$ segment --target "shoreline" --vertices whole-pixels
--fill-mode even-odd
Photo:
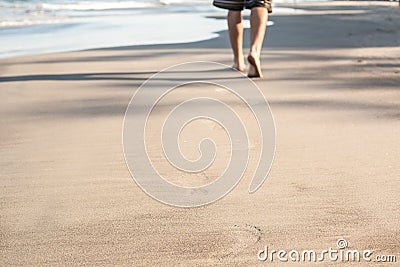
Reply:
[[[176,29],[176,25],[181,24],[182,20],[187,20],[186,25],[198,25],[197,29],[181,28],[185,31],[179,33],[173,31],[162,31],[164,36],[157,36],[158,40],[151,40],[147,37],[146,22],[140,22],[144,25],[136,28],[143,29],[136,32],[134,36],[135,42],[128,36],[133,36],[128,27],[121,27],[121,17],[117,16],[103,24],[95,21],[97,20],[70,24],[53,24],[33,25],[21,28],[20,27],[2,28],[3,34],[0,39],[5,45],[0,52],[0,59],[8,59],[18,57],[62,53],[111,48],[159,45],[187,44],[205,41],[217,38],[218,34],[226,28],[225,22],[226,16],[224,12],[217,9],[213,12],[204,12],[188,14],[184,13],[175,13],[171,10],[164,14],[140,14],[144,18],[151,19],[157,15],[165,16],[165,20],[170,21],[171,26],[167,25],[165,29]],[[335,1],[321,2],[280,3],[275,6],[274,12],[270,17],[268,26],[274,26],[274,16],[324,15],[333,15],[337,14],[350,15],[356,15],[365,11],[351,9],[343,10],[346,5],[351,6],[354,1],[346,2],[341,2],[341,9],[326,11],[318,7],[334,5]],[[115,34],[114,38],[104,36],[108,33],[103,30],[110,23],[118,23],[120,28]],[[394,6],[393,2],[371,1],[373,2],[361,2],[360,6],[368,6],[373,5],[379,7],[387,7]],[[47,47],[40,41],[35,41],[38,37],[38,33],[48,39],[51,33],[52,45]],[[244,27],[249,29],[249,16],[247,10],[244,15]],[[91,35],[74,40],[73,36],[81,35],[84,36],[88,34],[88,26],[93,28]],[[131,20],[130,24],[135,25],[139,20]],[[122,17],[122,21],[127,19],[126,15]],[[315,9],[308,9],[311,5]],[[42,32],[46,28],[50,29]],[[26,47],[27,43],[31,47]],[[161,31],[158,28],[156,32]],[[181,16],[175,18],[176,15]],[[185,36],[183,40],[181,36]],[[174,18],[171,20],[167,18]]]

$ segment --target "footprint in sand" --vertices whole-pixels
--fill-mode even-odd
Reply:
[[[262,230],[258,227],[253,225],[246,224],[242,225],[236,224],[231,227],[231,228],[227,230],[222,233],[225,237],[226,242],[223,255],[218,258],[221,260],[228,258],[235,257],[248,248],[253,246],[261,240],[263,234]]]

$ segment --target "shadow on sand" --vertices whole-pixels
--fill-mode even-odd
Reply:
[[[266,56],[271,63],[268,71],[273,74],[268,77],[267,82],[280,81],[291,83],[306,81],[326,81],[327,86],[318,90],[336,89],[341,90],[376,90],[389,88],[395,90],[399,89],[400,78],[378,79],[374,77],[355,77],[337,80],[331,78],[353,70],[356,66],[361,66],[363,72],[367,73],[377,68],[399,73],[400,63],[390,62],[390,57],[375,57],[365,61],[357,57],[303,53],[317,50],[351,48],[395,47],[400,45],[398,21],[399,13],[388,12],[385,18],[376,11],[383,6],[372,6],[358,7],[363,13],[350,14],[318,15],[300,15],[286,16],[280,15],[272,16],[275,26],[269,28],[266,43]],[[227,31],[222,31],[217,38],[209,40],[183,44],[134,46],[100,49],[96,49],[92,51],[127,51],[126,55],[94,56],[75,56],[64,59],[53,59],[39,60],[32,63],[99,62],[124,61],[132,61],[145,57],[155,58],[163,56],[197,55],[200,49],[222,49],[229,53],[229,43]],[[136,72],[103,72],[56,74],[43,74],[8,76],[0,76],[0,82],[4,85],[13,82],[46,81],[105,81],[110,82],[126,81],[128,85],[121,83],[112,86],[136,88],[159,69],[154,71]],[[400,113],[397,105],[386,103],[375,104],[365,103],[340,102],[328,99],[321,101],[303,101],[293,100],[272,102],[271,105],[296,108],[311,107],[318,109],[340,109],[359,110],[383,112],[385,117],[400,120]],[[88,115],[124,112],[123,105],[114,109],[107,99],[98,99],[97,103],[83,101],[80,106],[86,106],[80,111]],[[326,66],[324,73],[328,74],[316,77],[319,68],[308,65],[302,70],[301,74],[290,71],[301,65],[302,61],[339,61],[344,62],[333,66]],[[287,63],[287,67],[284,71],[288,75],[274,76],[274,72],[282,71],[273,67],[273,61]],[[310,10],[348,10],[348,7],[330,5],[329,7],[313,6],[306,7]],[[80,114],[75,110],[62,110],[67,114],[75,116]],[[245,39],[249,39],[249,30],[245,29]],[[247,40],[244,47],[250,47]],[[22,61],[14,64],[22,64],[27,63]],[[319,25],[313,27],[309,25]]]

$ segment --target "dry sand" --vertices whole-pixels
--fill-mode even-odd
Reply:
[[[295,5],[307,11],[292,15],[272,15],[275,26],[269,28],[262,60],[266,78],[256,82],[270,103],[277,127],[277,149],[272,171],[263,186],[252,195],[247,190],[253,170],[248,170],[239,185],[227,196],[218,202],[201,208],[183,209],[163,205],[143,193],[130,176],[124,161],[121,140],[123,116],[132,94],[152,74],[166,67],[187,61],[207,60],[230,64],[231,57],[226,31],[217,39],[188,44],[115,48],[6,59],[0,61],[0,167],[0,265],[67,265],[202,266],[209,265],[232,266],[284,265],[280,262],[264,263],[257,261],[257,252],[266,245],[271,249],[308,249],[321,250],[336,246],[336,239],[345,238],[351,249],[372,249],[374,254],[393,255],[400,261],[400,178],[399,174],[400,98],[400,11],[397,3],[367,2],[332,2]],[[362,266],[385,266],[378,263],[363,263]],[[342,265],[327,260],[323,265]],[[155,153],[155,162],[163,159]]]

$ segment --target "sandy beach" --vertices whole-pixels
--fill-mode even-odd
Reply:
[[[272,250],[322,250],[336,247],[337,239],[346,239],[349,249],[370,250],[376,255],[395,255],[400,263],[400,148],[400,9],[397,2],[336,2],[287,4],[280,6],[301,9],[296,13],[271,15],[274,26],[268,28],[262,58],[264,79],[255,81],[269,102],[276,124],[276,149],[275,160],[268,178],[257,192],[249,195],[248,188],[255,166],[252,160],[243,178],[236,188],[224,198],[207,206],[185,209],[165,205],[151,198],[140,189],[132,178],[125,163],[121,135],[125,111],[132,96],[141,84],[152,75],[167,67],[189,61],[213,61],[231,65],[231,53],[226,30],[219,33],[219,37],[209,40],[183,44],[132,46],[0,59],[0,265],[62,266],[79,265],[174,266],[254,266],[309,265],[336,266],[396,266],[396,263],[326,261],[322,263],[266,261],[257,260],[257,252],[267,246]],[[161,173],[175,175],[154,149],[154,160]],[[224,134],[200,125],[187,134],[214,132],[217,139]],[[201,182],[211,181],[225,163],[222,159]],[[154,122],[162,122],[162,113],[153,114]],[[159,138],[154,134],[150,137],[155,147]],[[166,105],[176,105],[173,98]],[[256,134],[252,143],[257,147]],[[194,96],[195,89],[187,95]]]

